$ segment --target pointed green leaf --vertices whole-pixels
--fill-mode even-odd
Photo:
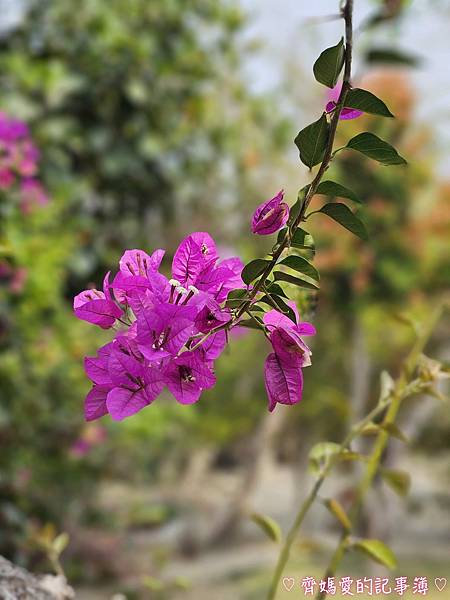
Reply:
[[[289,227],[295,222],[298,217],[300,213],[305,199],[310,187],[310,183],[299,190],[297,195],[297,199],[290,209],[288,223]],[[277,240],[280,241],[280,238]]]
[[[348,108],[358,109],[366,113],[387,117],[394,117],[394,116],[383,101],[369,91],[357,88],[353,88],[348,92],[345,101],[345,107]]]
[[[344,461],[349,460],[358,460],[363,457],[359,454],[342,447],[338,444],[333,442],[320,442],[313,446],[309,453],[309,466],[313,472],[317,473],[320,468],[328,464],[330,460]]]
[[[328,510],[332,513],[341,524],[346,531],[350,531],[352,527],[350,520],[347,514],[341,504],[335,499],[325,499],[324,504]]]
[[[344,64],[345,57],[344,42],[342,37],[338,44],[323,51],[314,64],[313,69],[314,75],[316,80],[329,88],[333,88],[336,84]]]
[[[382,370],[380,377],[380,400],[386,400],[391,394],[395,388],[395,382],[390,374],[386,370]]]
[[[295,248],[304,249],[314,250],[314,241],[312,235],[308,232],[300,228],[297,228],[292,237],[290,246]],[[281,243],[286,235],[287,228],[283,228],[278,234],[277,243]]]
[[[291,242],[291,246],[296,248],[303,249],[307,249],[314,250],[314,240],[312,235],[308,232],[298,227],[292,237]]]
[[[325,205],[318,211],[327,215],[357,236],[364,240],[368,239],[367,231],[363,223],[345,204],[339,203],[330,203]]]
[[[335,182],[331,181],[324,181],[319,184],[316,193],[332,197],[340,197],[349,199],[357,203],[361,203],[361,201],[355,193],[344,186]]]
[[[288,297],[285,292],[281,286],[273,282],[266,286],[267,293],[268,292],[272,295],[274,294],[288,299]]]
[[[253,329],[258,329],[256,330],[264,329],[264,326],[257,318],[253,317],[254,318],[244,319],[239,321],[239,326],[242,327]]]
[[[375,48],[368,51],[365,57],[366,61],[370,63],[391,64],[396,64],[405,65],[413,67],[417,66],[422,61],[418,56],[404,52],[400,50],[391,48]]]
[[[243,269],[241,275],[242,279],[247,285],[249,284],[263,273],[269,263],[269,261],[262,259],[255,259],[246,265]]]
[[[280,297],[275,295],[271,296],[265,295],[257,301],[263,303],[286,315],[295,325],[297,322],[295,313],[291,307],[284,302]]]
[[[300,287],[311,290],[316,290],[320,289],[319,286],[312,281],[308,281],[277,270],[274,274],[274,279],[277,281],[282,281],[287,282]]]
[[[368,132],[364,132],[352,138],[347,144],[347,148],[353,149],[387,166],[392,165],[407,164],[406,160],[398,154],[395,148],[374,134]]]
[[[258,513],[252,513],[251,518],[263,531],[271,540],[278,543],[281,541],[282,537],[281,529],[277,522],[269,516]]]
[[[52,545],[52,549],[55,554],[59,557],[60,555],[64,550],[67,546],[69,542],[69,535],[65,532],[63,532],[60,534],[53,540]]]
[[[409,441],[407,437],[406,436],[395,423],[391,423],[387,422],[388,423],[382,423],[381,422],[380,427],[384,430],[391,436],[396,438],[405,443],[409,443]]]
[[[407,495],[409,491],[411,483],[411,479],[409,474],[404,471],[391,469],[381,468],[380,472],[383,478],[390,487],[398,494],[403,497]]]
[[[369,556],[375,561],[393,570],[398,565],[395,556],[389,547],[379,540],[371,539],[364,539],[354,543],[352,547],[363,552]]]
[[[288,316],[293,323],[297,323],[296,315],[292,308],[280,297],[274,294],[270,296],[275,305],[275,308],[284,314]]]
[[[244,300],[248,297],[248,290],[239,288],[232,290],[228,293],[226,302],[226,306],[230,308],[236,308],[241,305]]]
[[[299,150],[301,161],[310,168],[318,164],[322,161],[325,151],[329,135],[329,124],[324,112],[319,120],[309,125],[299,132],[295,139],[295,143]]]
[[[320,276],[317,270],[309,261],[302,257],[293,255],[290,255],[285,258],[279,263],[310,277],[318,282],[320,280]]]

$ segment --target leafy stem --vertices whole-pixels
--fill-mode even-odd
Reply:
[[[350,87],[353,38],[353,0],[347,0],[342,10],[342,16],[345,21],[345,39],[344,70],[343,81],[339,97],[330,122],[330,126],[327,143],[322,161],[304,199],[299,213],[292,225],[287,231],[283,239],[273,254],[271,260],[257,282],[251,290],[249,299],[244,302],[238,310],[236,316],[238,320],[248,308],[253,300],[263,287],[266,279],[271,274],[283,252],[290,247],[291,243],[292,237],[304,219],[306,211],[313,197],[316,193],[319,185],[332,159],[334,142],[341,113],[345,105],[345,100]]]
[[[404,363],[402,371],[390,395],[392,399],[383,422],[384,425],[392,425],[395,421],[403,399],[409,395],[408,387],[411,382],[411,378],[420,360],[423,350],[429,339],[442,313],[443,305],[438,305],[431,314]],[[383,428],[378,433],[366,466],[365,472],[357,488],[355,497],[349,512],[349,518],[353,527],[356,523],[361,507],[379,469],[383,454],[388,442],[389,436],[387,429]],[[350,530],[342,531],[340,539],[324,575],[323,580],[334,575],[349,545],[350,539]],[[326,597],[326,593],[318,591],[315,600],[322,600]]]
[[[393,423],[398,412],[402,400],[406,397],[407,387],[424,348],[427,343],[442,312],[441,305],[432,314],[406,359],[401,374],[390,391],[385,395],[382,389],[377,405],[361,420],[352,427],[346,437],[330,457],[322,468],[312,488],[300,507],[296,517],[287,535],[276,566],[267,600],[274,600],[282,576],[290,555],[291,548],[298,535],[299,531],[309,509],[317,498],[323,483],[344,452],[350,448],[351,442],[359,436],[367,426],[387,410],[383,423]],[[376,438],[373,451],[368,460],[365,475],[360,484],[349,518],[353,523],[366,494],[379,467],[380,461],[388,440],[389,433],[383,428]],[[342,558],[350,540],[350,532],[346,530],[342,533],[338,546],[335,551],[323,579],[334,574]],[[323,600],[325,594],[318,593],[317,600]]]

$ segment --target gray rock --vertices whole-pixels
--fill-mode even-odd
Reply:
[[[0,556],[0,600],[68,600],[74,598],[74,593],[63,576],[46,575],[41,578],[36,577],[24,569],[17,566]]]

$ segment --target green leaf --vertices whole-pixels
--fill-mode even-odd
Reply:
[[[282,538],[281,528],[275,520],[268,516],[257,513],[252,513],[251,518],[263,531],[272,541],[279,543]]]
[[[363,552],[369,556],[375,561],[384,565],[393,570],[397,566],[397,562],[395,556],[389,547],[379,540],[371,539],[365,539],[355,542],[353,545],[354,548]]]
[[[299,132],[295,139],[295,143],[299,150],[301,161],[310,168],[320,163],[323,159],[329,135],[329,124],[324,112],[319,120],[309,125]]]
[[[164,582],[159,579],[156,578],[148,575],[146,575],[142,577],[142,584],[147,588],[152,591],[158,592],[164,590],[166,586]]]
[[[57,556],[59,557],[59,556],[64,550],[67,546],[69,542],[69,535],[65,532],[63,532],[60,534],[53,540],[52,545],[52,549]]]
[[[317,281],[320,281],[320,276],[317,270],[309,261],[302,257],[293,255],[290,255],[285,258],[279,263],[299,272]]]
[[[265,329],[263,322],[258,318],[257,318],[255,314],[252,318],[240,320],[239,322],[239,326],[247,328],[260,330],[261,329]]]
[[[380,424],[380,428],[386,431],[389,435],[398,439],[403,442],[408,444],[409,442],[408,438],[406,436],[395,423],[391,423],[387,422],[388,423],[382,423]]]
[[[337,500],[333,499],[324,499],[324,504],[328,510],[332,513],[341,524],[346,531],[350,531],[352,527],[350,520],[347,514],[342,506]]]
[[[414,67],[420,64],[421,60],[418,56],[407,53],[400,50],[388,48],[375,48],[370,50],[366,53],[365,60],[370,63],[393,64],[399,64]]]
[[[345,101],[345,107],[361,110],[363,112],[386,117],[394,117],[394,116],[383,101],[369,91],[357,88],[353,88],[348,92]]]
[[[281,286],[273,282],[266,286],[267,291],[272,295],[276,295],[281,296],[284,298],[288,298],[288,297]]]
[[[314,240],[312,235],[308,232],[298,227],[292,237],[291,242],[291,246],[296,248],[303,249],[307,249],[314,250],[315,245],[314,244]]]
[[[316,193],[332,197],[340,197],[349,199],[357,203],[361,203],[361,201],[355,193],[344,186],[335,182],[331,181],[324,181],[319,184]]]
[[[363,223],[345,204],[339,203],[330,203],[325,205],[318,211],[327,215],[357,236],[364,240],[368,239],[367,231]]]
[[[284,314],[288,316],[293,323],[297,323],[296,315],[292,308],[280,297],[274,294],[275,295],[271,295],[271,300],[275,303],[275,308]]]
[[[307,289],[312,290],[316,290],[320,289],[318,285],[311,281],[311,282],[291,275],[277,270],[274,274],[274,279],[277,281],[282,281]]]
[[[243,269],[241,275],[242,279],[247,285],[249,284],[263,273],[269,263],[269,261],[262,259],[255,259],[246,265]]]
[[[411,479],[409,474],[404,471],[391,469],[381,468],[380,472],[383,478],[390,487],[399,495],[403,497],[407,495],[409,491],[411,483]]]
[[[340,73],[344,65],[345,56],[344,43],[343,37],[338,44],[323,51],[314,64],[313,69],[315,79],[320,83],[332,89],[336,84]]]
[[[353,149],[387,166],[392,165],[407,164],[406,160],[398,154],[398,152],[391,145],[374,134],[368,132],[364,132],[352,138],[347,144],[347,148]]]
[[[380,400],[383,401],[387,399],[395,388],[395,382],[390,374],[386,370],[382,370],[380,377]]]
[[[309,190],[310,186],[309,184],[299,190],[297,195],[297,199],[290,209],[288,223],[289,227],[293,224],[299,215],[304,201]],[[280,241],[280,233],[277,240]]]
[[[248,294],[248,290],[239,288],[232,290],[228,293],[226,302],[226,306],[230,308],[236,308],[241,305],[243,301],[247,298]]]
[[[333,458],[339,461],[354,460],[358,460],[362,458],[361,454],[342,448],[339,444],[332,442],[321,442],[313,446],[309,453],[310,468],[317,473],[320,468],[325,466]]]
[[[280,297],[275,295],[271,296],[266,294],[257,301],[268,305],[276,310],[285,314],[295,323],[297,322],[295,314],[291,307],[284,302]]]

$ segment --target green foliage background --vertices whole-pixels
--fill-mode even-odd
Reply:
[[[252,94],[240,68],[247,50],[240,36],[246,22],[236,3],[219,0],[110,1],[90,0],[75,10],[72,0],[32,2],[20,25],[0,38],[0,108],[28,122],[42,154],[41,176],[52,198],[48,206],[24,217],[6,194],[1,195],[1,258],[28,273],[22,290],[15,294],[6,281],[0,289],[0,553],[26,563],[36,557],[29,543],[30,526],[52,522],[60,529],[101,523],[104,518],[96,509],[96,492],[105,478],[157,483],[166,462],[173,462],[176,479],[196,449],[209,446],[216,455],[236,452],[255,431],[265,416],[266,400],[261,374],[266,349],[260,338],[251,334],[231,340],[230,351],[218,362],[218,385],[194,407],[181,407],[167,398],[121,424],[105,422],[108,437],[84,458],[76,458],[70,448],[85,432],[81,405],[89,386],[82,369],[82,359],[107,340],[109,335],[73,318],[71,297],[92,282],[99,284],[105,271],[113,269],[125,248],[168,248],[165,270],[182,235],[206,228],[222,246],[249,260],[265,252],[264,241],[250,239],[249,216],[256,205],[282,187],[281,172],[289,192],[301,188],[303,175],[287,159],[298,124],[285,117],[277,98]],[[403,99],[392,94],[392,79],[367,81],[400,118],[393,123],[369,116],[345,125],[342,143],[366,128],[395,144],[411,162],[407,170],[384,169],[355,154],[341,153],[332,171],[364,201],[360,210],[372,238],[365,244],[316,215],[308,222],[315,235],[323,286],[318,307],[314,295],[298,297],[303,314],[314,321],[319,333],[314,343],[314,365],[306,371],[304,404],[294,411],[277,438],[277,455],[295,462],[309,444],[325,437],[338,440],[350,417],[351,358],[355,331],[362,331],[372,362],[369,400],[377,395],[377,375],[382,367],[395,369],[412,333],[392,316],[406,308],[419,316],[427,310],[428,301],[447,287],[450,273],[448,199],[448,187],[435,185],[430,161],[424,159],[428,133],[411,127],[411,112],[404,110],[405,100],[412,103],[406,83]],[[447,415],[431,424],[435,451],[444,448],[450,425]]]

